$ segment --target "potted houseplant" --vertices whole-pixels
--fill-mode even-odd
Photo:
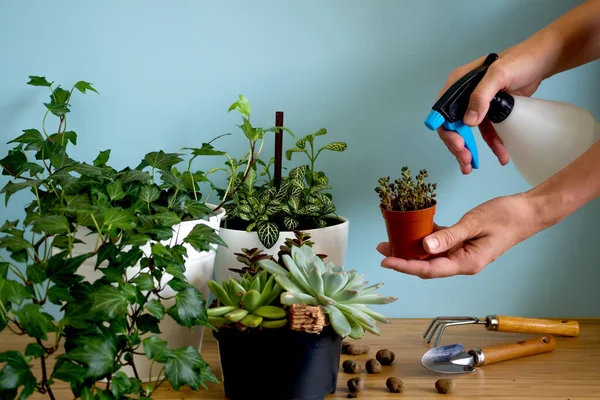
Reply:
[[[422,170],[413,178],[408,167],[404,166],[401,171],[401,177],[392,182],[389,177],[383,177],[379,179],[379,184],[375,189],[379,196],[380,202],[380,209],[385,222],[392,257],[408,259],[423,259],[428,257],[428,253],[423,249],[422,240],[433,231],[436,206],[435,193],[438,184],[426,182],[428,175],[427,170]]]
[[[186,194],[184,173],[180,174],[173,167],[179,160],[178,155],[159,152],[149,153],[138,167],[118,170],[108,166],[110,151],[102,151],[92,163],[76,161],[69,154],[69,146],[77,144],[77,133],[66,129],[66,122],[74,92],[97,92],[89,82],[79,81],[68,91],[41,77],[31,76],[28,84],[47,88],[50,92],[41,130],[28,129],[10,143],[15,144],[1,160],[2,174],[9,177],[9,181],[0,191],[6,204],[14,194],[27,189],[32,194],[21,219],[0,223],[0,330],[9,329],[16,334],[29,336],[31,341],[23,352],[10,350],[0,354],[0,398],[28,398],[35,390],[55,400],[52,387],[56,381],[68,382],[75,398],[150,398],[157,387],[168,381],[175,390],[186,384],[196,391],[206,383],[218,381],[200,355],[197,344],[173,346],[159,336],[162,321],[169,318],[189,330],[208,324],[204,295],[186,278],[187,245],[198,252],[213,251],[216,245],[223,245],[215,229],[206,224],[197,224],[175,242],[171,242],[177,225],[187,219],[206,219],[214,213],[209,207]],[[141,357],[152,361],[147,365],[163,371],[156,374],[136,368]],[[56,132],[48,134],[46,122],[52,115],[58,119]],[[76,246],[91,238],[92,246],[83,252],[75,251]],[[45,307],[51,303],[59,307],[57,315],[50,315]],[[31,370],[33,363],[41,365],[41,376],[36,377]],[[95,269],[99,275],[90,279],[87,269]],[[50,357],[56,361],[52,370],[47,366]],[[144,376],[158,377],[143,385]]]
[[[363,337],[366,331],[379,335],[378,322],[389,323],[386,317],[372,310],[368,305],[390,303],[397,299],[375,293],[383,284],[368,285],[364,275],[324,260],[325,255],[315,253],[310,237],[301,232],[294,232],[295,236],[280,247],[277,258],[254,249],[245,249],[237,255],[245,267],[233,270],[241,277],[232,277],[220,283],[210,281],[210,288],[216,299],[208,310],[209,322],[218,329],[212,332],[217,339],[222,369],[225,394],[228,398],[301,399],[321,399],[335,391],[339,368],[342,340],[347,337],[358,339]]]
[[[236,110],[241,114],[243,123],[239,125],[250,144],[249,152],[239,160],[228,157],[224,171],[228,173],[227,188],[217,188],[222,200],[219,206],[226,208],[226,216],[222,219],[220,235],[229,247],[219,247],[215,263],[215,277],[218,282],[233,276],[229,268],[236,260],[235,249],[259,247],[267,254],[274,255],[286,239],[294,237],[293,230],[309,233],[315,242],[315,251],[329,255],[327,259],[337,266],[344,264],[347,250],[349,221],[344,217],[335,214],[336,207],[329,189],[331,189],[327,175],[317,168],[319,156],[329,151],[344,152],[347,146],[345,142],[331,142],[319,147],[316,143],[328,132],[324,128],[298,139],[285,153],[286,160],[291,161],[294,153],[301,153],[307,162],[291,168],[286,176],[282,176],[283,134],[284,129],[295,138],[294,132],[283,126],[283,112],[276,112],[275,127],[269,129],[253,126],[250,120],[251,106],[247,99],[240,95],[238,100],[230,106],[229,111]],[[275,133],[275,156],[263,161],[261,151],[268,133]]]

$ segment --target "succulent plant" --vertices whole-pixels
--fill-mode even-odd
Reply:
[[[291,255],[291,248],[295,246],[296,247],[300,247],[306,245],[312,247],[315,243],[311,239],[310,234],[303,232],[295,230],[294,232],[294,238],[286,238],[283,245],[281,245],[278,254],[277,252],[279,266],[280,265],[285,268],[285,264],[282,256],[285,254]],[[324,259],[328,256],[325,254],[317,254],[318,258]]]
[[[283,289],[281,285],[275,281],[275,277],[264,270],[254,275],[246,273],[242,279],[231,278],[219,284],[213,280],[208,281],[208,286],[218,301],[215,307],[207,309],[209,323],[216,328],[231,325],[243,330],[250,328],[282,328],[287,324],[286,312],[283,308],[273,304],[279,297]]]
[[[359,339],[363,337],[366,331],[379,335],[378,322],[389,323],[386,317],[370,309],[367,305],[376,304],[388,304],[398,299],[391,297],[386,297],[375,293],[384,283],[379,283],[368,286],[364,274],[360,274],[355,270],[346,271],[343,266],[335,266],[330,262],[324,262],[309,245],[303,245],[299,247],[291,246],[291,255],[283,254],[282,258],[288,270],[271,260],[261,260],[258,264],[272,275],[274,279],[285,291],[281,293],[280,300],[282,305],[303,304],[321,306],[326,314],[331,325],[337,334],[343,338],[348,336],[354,339]]]
[[[428,176],[427,170],[420,170],[413,181],[411,172],[406,165],[401,169],[402,175],[401,177],[392,182],[389,177],[383,177],[378,180],[379,186],[374,189],[378,193],[380,200],[380,206],[385,209],[395,211],[413,211],[427,208],[433,205],[437,187],[437,183],[426,183],[425,180]]]
[[[230,271],[238,273],[239,275],[243,277],[247,274],[252,276],[257,274],[261,269],[257,264],[260,260],[267,259],[273,259],[272,255],[265,254],[260,249],[255,247],[250,249],[243,248],[241,253],[235,253],[237,261],[238,261],[246,266],[241,268],[229,268]]]

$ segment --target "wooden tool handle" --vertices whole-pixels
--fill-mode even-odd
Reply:
[[[553,351],[556,347],[556,341],[553,336],[548,335],[514,343],[495,346],[480,349],[480,352],[483,356],[481,361],[480,359],[481,365],[486,365],[527,356],[545,353]]]
[[[526,318],[506,316],[498,316],[497,319],[498,325],[496,330],[502,332],[524,333],[531,334],[540,334],[575,337],[579,335],[579,324],[577,321],[569,320],[556,320],[546,319]]]

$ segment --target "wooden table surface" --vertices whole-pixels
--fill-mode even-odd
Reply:
[[[363,366],[361,374],[365,379],[365,387],[358,397],[374,400],[400,398],[423,399],[443,398],[496,399],[600,399],[600,320],[579,320],[581,328],[579,337],[571,338],[556,337],[557,347],[553,352],[480,367],[475,373],[449,376],[432,372],[421,367],[420,358],[432,345],[425,342],[422,335],[429,323],[430,319],[394,319],[391,324],[380,326],[382,336],[367,335],[360,343],[370,345],[370,354],[355,356],[342,355],[342,361],[349,358],[360,361]],[[440,345],[462,342],[467,349],[514,342],[538,335],[528,335],[485,331],[484,325],[459,326],[446,329]],[[189,399],[224,399],[222,385],[211,384],[208,391],[202,390],[195,392],[187,388],[176,391],[165,384],[157,392],[153,398],[162,400]],[[396,359],[393,365],[383,367],[381,374],[371,375],[364,372],[364,363],[383,347],[395,351]],[[204,358],[211,366],[216,375],[220,376],[219,363],[215,340],[209,332],[205,338],[201,352]],[[24,348],[28,338],[17,337],[6,330],[0,334],[0,351]],[[448,377],[455,379],[456,387],[454,394],[441,395],[433,388],[436,379]],[[337,392],[326,399],[342,399],[348,396],[347,381],[355,375],[340,371]],[[391,376],[399,377],[405,384],[406,388],[402,394],[388,392],[384,382]],[[73,398],[68,386],[58,383],[52,387],[57,399],[64,400]],[[42,395],[34,395],[30,399],[44,399]],[[39,374],[39,369],[34,370],[35,375]]]

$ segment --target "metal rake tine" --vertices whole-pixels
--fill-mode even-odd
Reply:
[[[465,321],[455,321],[449,322],[445,324],[442,324],[435,341],[434,342],[434,347],[437,347],[440,340],[446,327],[451,326],[463,325],[470,324],[476,324],[480,323],[480,319],[475,319],[477,320]]]
[[[475,318],[473,317],[457,316],[440,316],[442,317],[437,317],[433,318],[428,327],[423,335],[423,338],[425,338],[430,330],[436,322],[437,321],[456,321],[471,320]]]

